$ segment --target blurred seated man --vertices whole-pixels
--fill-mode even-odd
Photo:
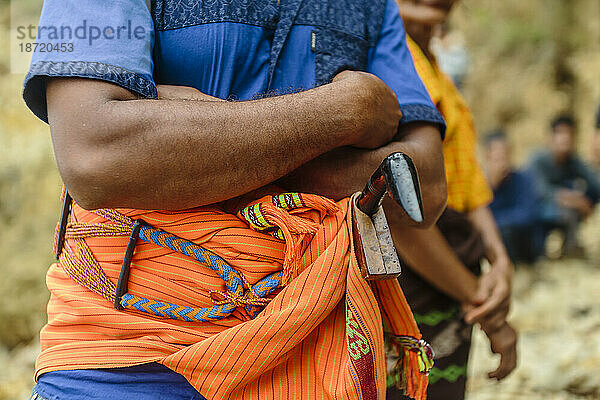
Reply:
[[[576,125],[574,119],[570,116],[561,116],[552,121],[549,148],[534,155],[532,159],[530,168],[535,178],[541,199],[539,210],[545,233],[556,227],[564,232],[564,240],[562,254],[566,256],[580,256],[584,252],[577,242],[577,228],[579,223],[592,213],[595,205],[600,199],[600,183],[597,176],[583,162],[575,153]]]
[[[494,193],[494,199],[489,206],[495,218],[510,257],[513,262],[533,263],[540,252],[534,242],[535,220],[537,196],[535,192],[534,181],[529,173],[515,169],[512,164],[512,149],[504,131],[495,131],[486,137],[485,144],[485,154],[488,180]]]
[[[600,104],[596,113],[595,128],[595,132],[592,138],[591,149],[590,147],[591,153],[591,160],[592,166],[597,170],[595,171],[600,171]]]

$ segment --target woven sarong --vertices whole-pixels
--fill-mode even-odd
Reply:
[[[36,375],[55,370],[124,367],[150,362],[158,362],[181,374],[207,399],[385,399],[386,367],[382,326],[392,333],[420,339],[420,334],[397,281],[384,281],[370,284],[361,277],[353,249],[351,216],[348,199],[335,203],[318,196],[297,195],[301,206],[286,210],[280,196],[266,196],[250,204],[266,211],[264,216],[271,229],[249,219],[253,207],[213,206],[177,212],[129,210],[103,210],[88,212],[74,205],[60,262],[51,266],[47,275],[47,284],[51,294],[48,310],[48,322],[41,332],[42,351],[36,363]],[[244,278],[243,286],[250,286],[279,271],[282,285],[266,297],[266,302],[250,304],[240,297],[235,309],[229,316],[202,322],[168,318],[134,309],[116,310],[108,299],[115,294],[107,293],[117,282],[128,240],[125,230],[134,219],[142,219],[153,227],[200,246],[223,259]],[[154,244],[139,240],[132,259],[128,293],[138,298],[155,299],[187,309],[210,308],[231,296],[230,287],[213,269],[193,258]],[[416,347],[405,347],[405,392],[414,399],[425,399],[427,377],[422,364],[423,352]],[[246,307],[261,307],[255,316],[246,312]]]

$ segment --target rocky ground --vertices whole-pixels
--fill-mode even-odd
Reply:
[[[553,260],[541,262],[534,266],[520,266],[516,271],[513,294],[513,308],[510,318],[512,323],[519,332],[519,364],[517,369],[502,382],[496,383],[486,379],[486,372],[495,369],[497,361],[490,351],[485,337],[478,329],[474,334],[474,346],[469,371],[468,400],[506,400],[510,399],[547,400],[565,400],[600,399],[600,211],[586,222],[580,233],[581,239],[587,251],[587,260]],[[550,239],[549,254],[555,246]]]
[[[490,353],[485,337],[479,331],[475,332],[474,351],[470,365],[469,400],[506,400],[510,399],[547,400],[567,400],[600,399],[600,265],[591,261],[575,260],[546,261],[531,267],[519,267],[516,272],[514,294],[514,304],[511,320],[520,333],[519,349],[520,359],[518,369],[504,381],[496,383],[486,379],[486,372],[494,369],[498,360]],[[32,385],[31,377],[34,360],[38,350],[38,345],[36,341],[28,345],[20,347],[10,352],[0,350],[0,400],[21,400],[27,398]]]
[[[481,400],[526,399],[531,400],[600,399],[600,267],[587,261],[571,260],[543,262],[529,269],[521,268],[516,273],[513,308],[511,320],[519,332],[519,365],[515,372],[499,384],[486,379],[486,372],[494,369],[498,361],[490,353],[485,336],[479,330],[474,334],[474,349],[469,372],[470,376],[468,400]]]

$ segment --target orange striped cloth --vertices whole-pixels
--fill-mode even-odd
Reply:
[[[446,135],[443,145],[443,151],[447,183],[448,207],[461,212],[467,212],[486,205],[492,201],[493,194],[476,156],[477,150],[477,135],[472,115],[465,101],[451,79],[439,69],[435,61],[429,61],[417,44],[408,36],[407,40],[415,66],[434,103],[446,121],[447,126]]]
[[[74,281],[64,266],[66,254],[84,257],[75,240],[68,236],[59,263],[52,265],[47,274],[47,285],[51,293],[48,309],[48,322],[41,332],[42,351],[36,363],[36,376],[53,370],[108,368],[158,362],[181,374],[207,399],[385,399],[386,365],[382,324],[392,334],[421,337],[397,280],[368,283],[361,277],[354,252],[349,199],[337,203],[335,212],[325,212],[317,207],[294,210],[293,216],[318,226],[316,233],[298,241],[293,254],[296,266],[287,272],[290,279],[283,289],[271,295],[271,301],[254,320],[237,310],[228,318],[203,323],[166,319],[133,310],[117,311],[109,301]],[[191,210],[175,212],[131,210],[118,210],[123,216],[142,219],[153,226],[200,245],[222,257],[252,284],[281,269],[286,257],[286,242],[253,230],[226,206],[210,206]],[[129,293],[191,307],[212,307],[211,291],[226,291],[225,283],[211,270],[194,259],[147,242],[138,242],[131,266]],[[129,237],[117,236],[85,237],[85,242],[106,275],[113,282],[117,281]],[[417,399],[425,399],[427,375],[418,371],[418,352],[405,351],[406,394]],[[100,213],[88,212],[73,204],[70,226],[81,223],[89,227],[111,225]],[[267,195],[258,202],[271,202],[273,197]]]

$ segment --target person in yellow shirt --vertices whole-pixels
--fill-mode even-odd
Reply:
[[[425,339],[431,344],[436,352],[435,365],[429,377],[428,398],[450,400],[464,398],[472,325],[478,322],[489,338],[492,351],[501,355],[500,366],[488,376],[500,380],[509,374],[516,366],[516,332],[506,321],[510,300],[513,267],[508,256],[491,213],[488,207],[493,195],[476,157],[477,139],[471,112],[451,79],[440,70],[429,48],[434,28],[446,20],[456,0],[397,0],[402,18],[405,22],[409,45],[417,71],[427,88],[436,106],[447,122],[446,138],[443,146],[448,194],[448,207],[435,227],[424,230],[403,227],[399,224],[390,223],[398,252],[410,267],[404,270],[400,281]],[[393,369],[388,376],[388,399],[401,399],[398,389],[403,384]],[[480,261],[487,257],[491,266],[488,272],[480,275]]]

